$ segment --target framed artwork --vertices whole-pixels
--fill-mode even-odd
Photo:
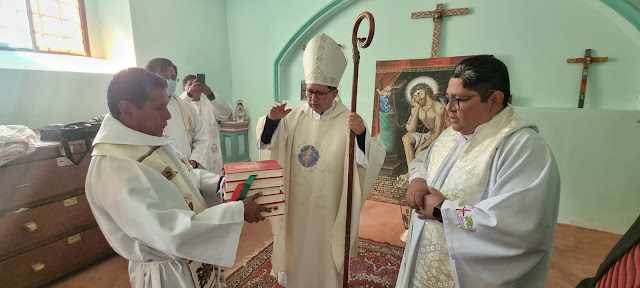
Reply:
[[[450,124],[449,120],[444,108],[440,102],[439,97],[445,96],[450,77],[456,64],[469,56],[382,61],[377,61],[376,68],[374,108],[371,135],[379,141],[387,153],[383,167],[369,199],[379,201],[404,205],[404,195],[408,186],[407,164],[413,160],[418,153],[426,149]]]

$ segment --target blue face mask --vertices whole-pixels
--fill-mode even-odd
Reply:
[[[171,97],[175,92],[177,85],[177,80],[167,80],[168,88],[167,87],[168,96]]]

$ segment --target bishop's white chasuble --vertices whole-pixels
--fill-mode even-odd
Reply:
[[[284,185],[286,202],[285,215],[277,218],[272,260],[273,270],[282,279],[282,273],[286,273],[287,287],[315,287],[329,288],[342,286],[342,277],[345,239],[348,153],[348,144],[350,132],[347,126],[347,117],[350,111],[337,99],[331,108],[323,114],[323,119],[314,119],[313,110],[307,105],[299,106],[281,120],[272,139],[271,159],[277,160],[284,167]],[[353,258],[357,254],[357,234],[361,209],[376,179],[385,156],[385,152],[379,144],[367,136],[363,165],[354,164],[354,178],[350,253]],[[264,117],[258,122],[257,133],[259,142],[264,124]]]

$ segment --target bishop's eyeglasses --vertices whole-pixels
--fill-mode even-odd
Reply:
[[[445,96],[439,98],[440,102],[446,110],[447,105],[450,105],[452,111],[455,111],[460,109],[461,102],[464,102],[469,100],[473,97],[478,96],[480,96],[485,93],[489,92],[493,93],[497,90],[486,90],[488,91],[479,92],[476,94],[472,95],[462,98],[449,98]]]
[[[335,88],[330,88],[328,91],[324,92],[316,91],[308,89],[303,89],[303,90],[308,98],[311,98],[314,94],[318,99],[323,100],[325,99],[327,94],[332,92],[333,91],[337,89]]]

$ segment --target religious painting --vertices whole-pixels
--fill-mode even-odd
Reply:
[[[447,114],[439,98],[445,96],[450,77],[456,64],[468,56],[452,57],[382,61],[377,61],[376,70],[374,106],[371,135],[378,140],[386,152],[385,162],[369,199],[379,201],[405,205],[404,195],[408,186],[407,164],[411,162],[419,152],[424,151],[450,124]]]

